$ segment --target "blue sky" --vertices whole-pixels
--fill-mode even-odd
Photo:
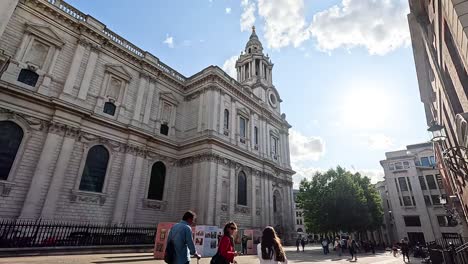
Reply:
[[[217,65],[231,72],[235,56],[239,55],[249,37],[251,25],[255,25],[266,52],[274,63],[273,80],[283,99],[282,110],[293,127],[290,133],[292,164],[297,173],[294,177],[296,183],[305,177],[310,178],[315,171],[327,169],[339,165],[368,174],[375,181],[384,175],[379,162],[387,151],[400,149],[407,145],[429,140],[426,128],[423,106],[420,101],[406,17],[409,11],[406,0],[377,1],[373,0],[143,0],[136,1],[120,0],[103,0],[97,1],[67,0],[73,6],[105,23],[109,28],[141,48],[150,52],[184,75],[189,76],[210,65]]]

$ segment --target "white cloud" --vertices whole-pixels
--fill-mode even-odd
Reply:
[[[320,50],[325,51],[330,51],[340,47],[351,48],[361,46],[366,48],[370,54],[374,54],[383,55],[399,47],[409,44],[410,36],[406,16],[409,11],[407,0],[342,0],[341,4],[332,7],[324,11],[315,14],[311,28],[312,35],[317,38],[317,45]]]
[[[326,172],[326,169],[321,168],[309,167],[305,167],[295,164],[293,164],[293,170],[297,172],[296,173],[293,177],[293,187],[294,189],[298,189],[301,181],[304,179],[311,180],[316,173],[319,172]]]
[[[172,36],[167,35],[165,41],[164,39],[163,43],[168,45],[169,48],[173,48],[174,46],[174,40]]]
[[[238,56],[233,56],[229,58],[223,63],[222,69],[232,77],[232,78],[237,79],[237,72],[235,66],[236,62],[238,58]]]
[[[256,8],[255,7],[255,3],[253,3],[253,0],[252,1],[248,0],[241,0],[241,5],[243,9],[240,20],[241,31],[251,30],[250,29],[255,23],[256,18],[255,17],[255,12]]]
[[[291,45],[297,47],[304,41],[310,38],[310,31],[305,18],[305,9],[303,0],[258,0],[258,13],[264,20],[264,35],[269,48],[277,49]]]
[[[393,140],[389,137],[383,134],[370,134],[372,135],[367,135],[367,143],[370,148],[380,150],[387,150],[391,147],[393,146]]]
[[[225,8],[225,12],[226,14],[230,14],[231,13],[231,9],[232,8],[229,7]]]
[[[319,137],[309,137],[305,136],[299,132],[292,129],[290,131],[289,138],[291,161],[294,163],[300,161],[315,161],[319,159],[324,153],[325,149],[325,144],[323,140]]]

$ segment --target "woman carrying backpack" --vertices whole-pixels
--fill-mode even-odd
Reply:
[[[257,253],[259,260],[261,264],[276,264],[280,263],[287,264],[288,262],[286,257],[285,252],[281,244],[281,242],[275,231],[273,227],[267,226],[263,231],[261,243],[257,247]]]

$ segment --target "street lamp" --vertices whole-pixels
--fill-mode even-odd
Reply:
[[[439,124],[434,120],[431,122],[431,126],[426,130],[432,133],[432,137],[431,141],[434,142],[440,142],[446,140],[447,138],[445,130],[445,127]]]

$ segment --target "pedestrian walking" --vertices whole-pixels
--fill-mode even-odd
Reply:
[[[190,256],[192,255],[200,259],[201,256],[196,252],[195,246],[193,241],[192,232],[191,226],[195,223],[196,219],[195,213],[191,211],[187,211],[183,216],[182,221],[174,225],[171,229],[168,236],[168,243],[166,247],[165,257],[165,261],[170,264],[185,264],[190,263]]]
[[[335,243],[334,247],[336,251],[338,256],[340,257],[342,256],[342,252],[341,243],[339,237],[336,237],[335,242]]]
[[[247,254],[247,250],[248,236],[244,235],[242,237],[242,254],[246,255]]]
[[[402,238],[400,245],[401,252],[403,256],[403,260],[405,263],[405,255],[408,261],[409,262],[410,262],[409,255],[409,246],[407,242],[403,239]]]
[[[321,243],[323,248],[324,255],[327,255],[328,253],[327,248],[328,250],[328,241],[324,238],[323,238]]]
[[[305,249],[306,239],[304,236],[301,240],[302,251],[304,252]]]
[[[218,254],[224,258],[225,262],[234,263],[236,263],[234,259],[235,257],[239,255],[239,253],[235,251],[234,244],[234,235],[236,234],[237,230],[237,225],[233,222],[228,222],[225,226],[223,230],[223,237],[222,237],[219,245]]]
[[[296,240],[297,253],[298,252],[300,251],[299,247],[301,242],[301,237],[299,236]]]
[[[348,246],[349,252],[351,256],[351,261],[353,261],[353,258],[356,262],[357,260],[357,251],[359,247],[358,246],[357,242],[350,236],[348,240]]]
[[[262,239],[261,243],[257,245],[257,253],[260,263],[261,264],[276,264],[281,263],[286,264],[288,263],[285,252],[281,244],[281,242],[275,231],[273,227],[268,226],[263,230]]]

